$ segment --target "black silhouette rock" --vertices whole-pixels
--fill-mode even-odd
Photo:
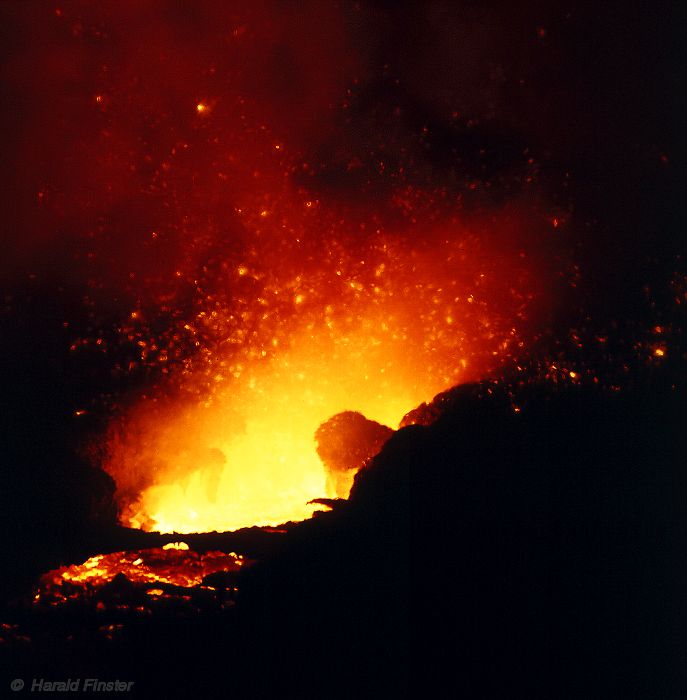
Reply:
[[[317,452],[327,471],[327,489],[330,494],[342,498],[346,498],[352,485],[355,474],[370,458],[376,455],[394,431],[386,426],[366,418],[360,412],[346,411],[335,415],[319,426],[315,434]]]

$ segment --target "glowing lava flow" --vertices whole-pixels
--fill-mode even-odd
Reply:
[[[126,578],[128,585],[138,585],[149,595],[155,597],[163,595],[164,591],[159,586],[188,589],[202,587],[214,590],[213,575],[222,583],[234,586],[231,576],[235,576],[244,565],[252,563],[237,554],[212,551],[202,554],[189,550],[189,546],[182,542],[168,544],[161,548],[102,554],[91,557],[82,564],[62,567],[44,574],[40,579],[34,602],[54,605],[63,603],[70,599],[83,600],[91,594],[101,590],[118,576]]]

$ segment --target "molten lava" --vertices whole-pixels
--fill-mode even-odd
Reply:
[[[326,489],[324,469],[315,452],[314,435],[319,425],[336,413],[353,409],[373,420],[395,427],[407,411],[464,378],[476,378],[517,349],[519,338],[515,324],[524,322],[531,298],[520,291],[529,274],[524,257],[494,262],[476,237],[455,222],[442,230],[426,230],[416,239],[378,235],[367,241],[366,250],[347,249],[336,230],[324,237],[318,258],[311,252],[304,264],[299,251],[315,224],[296,220],[301,230],[282,246],[281,260],[272,260],[268,249],[284,224],[270,231],[264,250],[254,250],[249,261],[225,270],[226,288],[241,291],[221,304],[209,295],[194,324],[184,324],[187,335],[209,326],[220,341],[200,348],[200,353],[167,380],[179,388],[175,396],[142,400],[112,434],[105,466],[117,481],[125,524],[169,533],[235,529],[250,525],[274,525],[311,516],[308,500],[337,494],[332,486]]]
[[[241,555],[212,551],[201,554],[190,550],[184,542],[172,544],[159,548],[102,554],[91,557],[81,565],[65,566],[46,573],[40,579],[34,603],[60,604],[70,599],[84,601],[89,594],[101,592],[105,586],[112,583],[116,578],[139,587],[148,595],[155,597],[163,595],[166,589],[173,591],[179,588],[190,589],[203,586],[215,590],[211,583],[213,576],[221,572],[228,576],[234,575],[248,562]]]

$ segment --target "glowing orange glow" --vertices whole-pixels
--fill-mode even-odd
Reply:
[[[175,543],[171,548],[167,545],[162,548],[102,554],[91,557],[82,564],[62,567],[44,574],[39,581],[39,591],[35,598],[37,603],[46,596],[58,602],[66,599],[64,584],[68,584],[77,591],[100,588],[121,573],[133,584],[164,584],[188,588],[202,585],[204,577],[217,572],[236,572],[249,562],[241,556],[213,551],[201,554],[189,550],[185,543]],[[145,591],[150,595],[162,595],[164,589],[157,587]]]
[[[261,116],[260,105],[200,85],[185,86],[184,125],[139,165],[149,179],[140,213],[147,218],[132,237],[132,250],[145,249],[145,256],[124,253],[117,261],[117,280],[127,288],[126,303],[110,335],[90,330],[69,345],[75,354],[92,347],[114,359],[117,382],[132,374],[132,395],[117,395],[110,406],[113,416],[108,434],[94,448],[94,461],[114,478],[121,523],[133,527],[180,533],[278,525],[312,515],[308,501],[327,496],[326,475],[315,450],[314,433],[320,425],[335,414],[351,409],[394,429],[407,412],[457,383],[482,378],[520,350],[546,283],[541,263],[528,256],[540,234],[549,238],[548,217],[532,216],[528,198],[499,207],[477,198],[473,207],[463,207],[460,184],[448,188],[423,177],[409,177],[405,156],[395,166],[364,162],[353,148],[340,164],[341,197],[327,188],[330,177],[308,144]],[[379,196],[359,191],[367,166],[383,186]],[[116,112],[131,105],[102,90],[103,103]],[[113,235],[126,237],[139,226],[121,225]],[[167,113],[153,115],[151,106],[150,124],[166,124]],[[101,289],[96,258],[90,288]]]
[[[379,234],[365,252],[342,246],[339,235],[326,240],[321,257],[303,255],[300,248],[310,231],[300,222],[300,233],[281,255],[268,250],[252,251],[248,260],[233,267],[243,290],[226,309],[212,303],[178,331],[193,340],[209,329],[221,340],[210,349],[200,344],[200,358],[186,364],[174,377],[179,390],[174,399],[145,399],[129,411],[124,421],[113,428],[104,467],[116,478],[122,521],[129,526],[166,532],[229,530],[252,525],[273,526],[310,517],[314,508],[308,500],[337,494],[327,492],[325,471],[315,451],[314,434],[320,424],[337,413],[351,409],[394,429],[407,411],[457,383],[482,376],[519,341],[513,320],[524,316],[529,300],[512,285],[512,278],[526,279],[526,267],[496,267],[478,237],[455,222],[446,229],[427,229],[414,241]],[[262,231],[273,226],[267,241],[281,235],[283,214],[266,217],[267,209],[258,209],[251,223]],[[147,359],[158,341],[150,338],[140,348]],[[151,361],[162,362],[176,353],[172,346]],[[302,211],[302,202],[295,197],[292,211]]]
[[[135,431],[143,433],[144,441],[132,440],[131,432],[117,444],[110,467],[126,469],[146,463],[164,477],[143,491],[139,501],[131,504],[125,514],[129,525],[166,531],[190,532],[217,529],[233,529],[249,525],[276,525],[286,521],[307,518],[314,510],[306,502],[326,494],[324,469],[315,452],[314,433],[324,419],[352,405],[361,408],[369,417],[395,426],[406,411],[432,391],[427,389],[431,377],[421,377],[414,381],[392,367],[392,358],[381,358],[371,343],[357,349],[333,350],[333,359],[320,356],[325,345],[311,333],[294,339],[298,348],[262,366],[254,359],[242,371],[246,381],[234,381],[231,395],[217,397],[209,406],[203,403],[174,408],[165,420],[140,412],[134,417]],[[399,393],[390,390],[396,380]],[[366,349],[374,355],[364,358]]]

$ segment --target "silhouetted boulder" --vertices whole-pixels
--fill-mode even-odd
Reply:
[[[347,498],[356,471],[368,460],[376,454],[394,432],[388,427],[364,417],[360,412],[346,411],[335,415],[322,424],[315,433],[317,452],[327,471],[327,491],[341,498]]]

